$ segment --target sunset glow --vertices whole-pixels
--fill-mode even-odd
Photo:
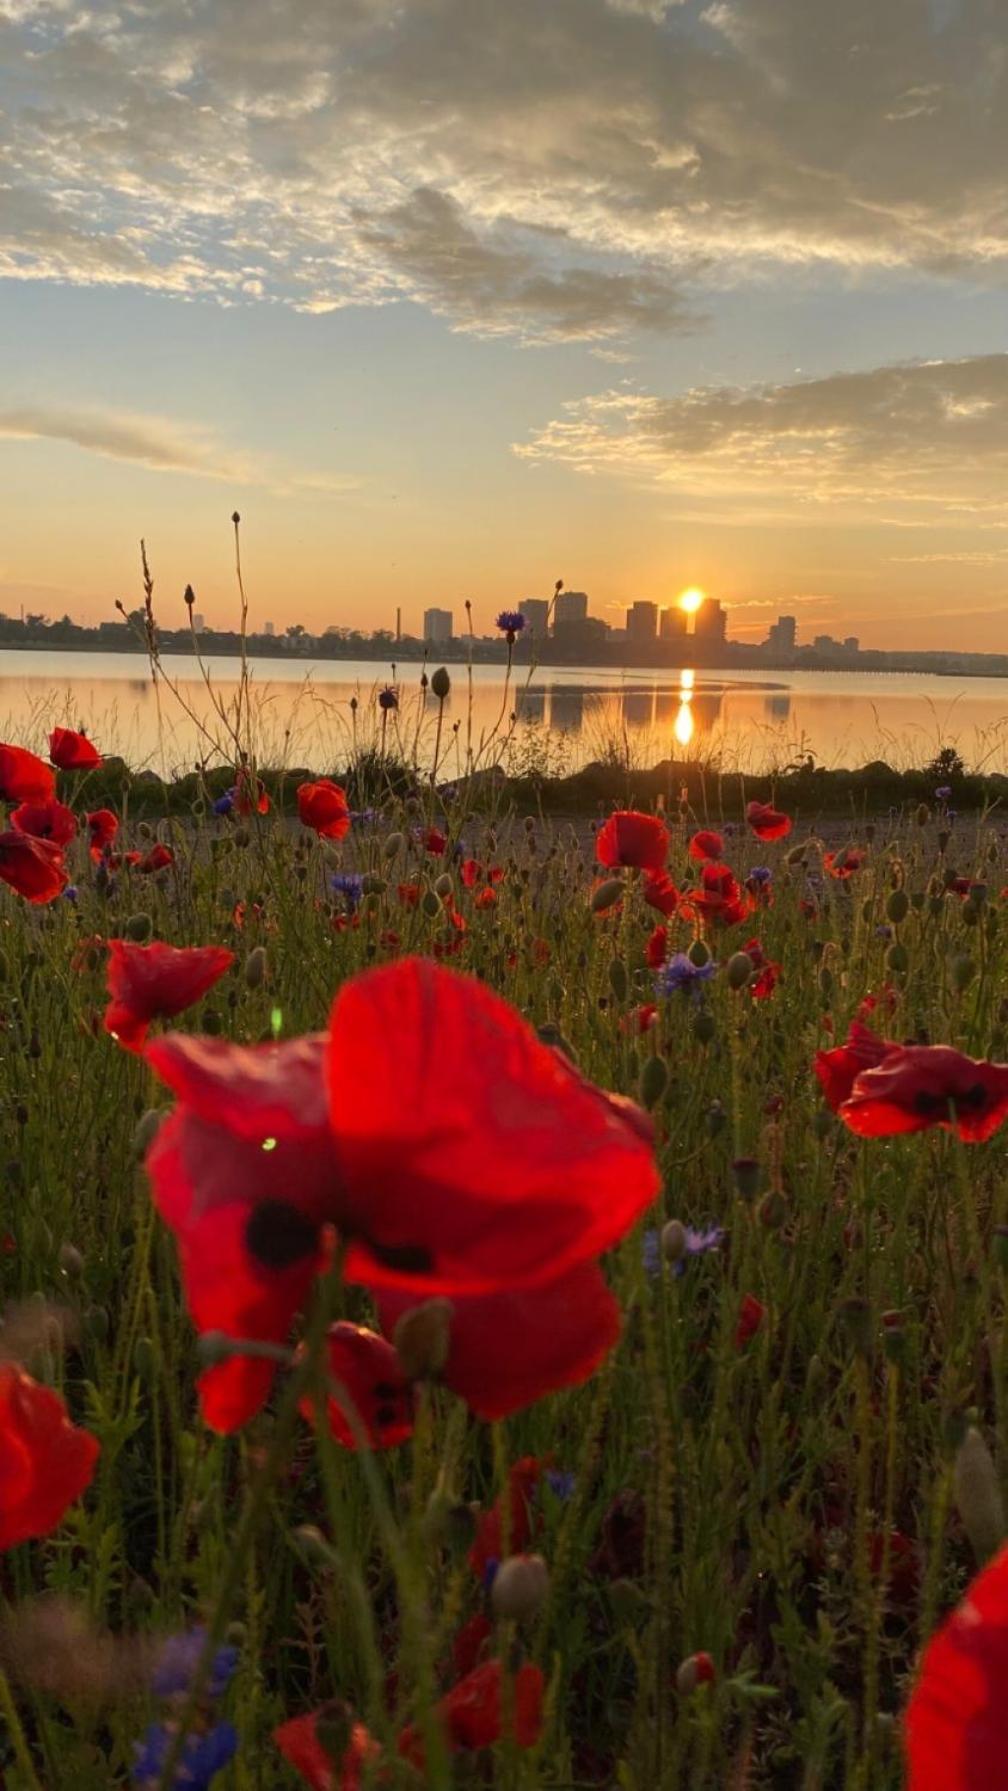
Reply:
[[[692,615],[699,611],[705,600],[705,593],[698,588],[693,587],[683,591],[678,600],[679,607],[688,614]]]

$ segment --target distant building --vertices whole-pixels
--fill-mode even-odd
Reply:
[[[660,638],[664,641],[674,640],[679,641],[686,635],[688,623],[687,612],[677,605],[672,607],[663,609],[660,616],[659,629]]]
[[[626,626],[628,644],[653,644],[657,637],[658,623],[658,606],[654,602],[638,600],[634,602],[627,611]]]
[[[429,608],[423,614],[423,638],[429,645],[441,645],[448,644],[453,640],[453,612],[438,608]]]
[[[849,654],[854,655],[858,654],[860,649],[859,637],[848,636],[844,639],[843,644],[844,651]]]
[[[792,616],[782,616],[769,628],[766,645],[773,652],[791,652],[795,650],[797,634],[797,620]]]
[[[536,640],[540,642],[547,638],[549,626],[550,600],[535,598],[520,601],[519,610],[525,620],[527,628],[532,632]]]
[[[588,593],[572,591],[562,591],[556,599],[554,610],[554,625],[573,622],[585,622],[588,617]]]
[[[553,640],[556,648],[564,655],[573,659],[590,656],[606,645],[609,631],[603,620],[586,616],[572,619],[557,618],[554,623]]]
[[[196,632],[203,632],[206,626],[205,617],[202,613],[196,613],[193,617],[193,625]]]
[[[724,642],[726,634],[727,615],[719,600],[706,598],[696,613],[694,631],[695,637],[709,644],[720,644]]]
[[[264,625],[264,634],[268,637],[273,638],[276,632],[274,622],[270,620],[267,620]]]

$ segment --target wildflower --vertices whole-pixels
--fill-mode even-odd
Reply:
[[[400,883],[397,887],[397,898],[401,906],[405,908],[416,908],[420,901],[422,893],[421,884],[415,883]]]
[[[752,801],[747,806],[746,819],[755,836],[762,841],[774,841],[787,836],[792,828],[792,821],[788,816],[779,811],[771,804]]]
[[[104,854],[105,848],[111,845],[119,830],[119,821],[114,812],[105,807],[87,814],[86,819],[89,835],[89,850],[92,860],[99,862]]]
[[[234,953],[219,946],[175,948],[158,941],[142,946],[120,938],[108,941],[107,987],[110,999],[104,1018],[104,1029],[126,1049],[140,1052],[152,1019],[176,1016],[204,996],[234,962]]]
[[[743,1349],[762,1327],[766,1314],[766,1309],[757,1297],[748,1292],[743,1298],[741,1305],[734,1335],[734,1343],[737,1350]]]
[[[744,896],[739,885],[728,866],[708,862],[703,865],[701,876],[701,888],[683,891],[683,912],[720,926],[737,925],[752,912],[752,904],[748,896]]]
[[[214,1777],[230,1763],[237,1750],[237,1734],[230,1722],[220,1722],[208,1730],[189,1734],[184,1743],[172,1783],[180,1791],[206,1791]],[[165,1766],[175,1738],[174,1728],[166,1723],[148,1726],[142,1745],[138,1749],[132,1772],[133,1783],[145,1791],[155,1791],[162,1785]]]
[[[659,1010],[655,1003],[646,1003],[638,1006],[629,1014],[622,1017],[620,1021],[620,1030],[627,1034],[635,1034],[642,1036],[651,1030],[656,1022]]]
[[[35,838],[47,840],[60,847],[67,845],[77,836],[77,822],[73,811],[56,799],[52,798],[44,802],[25,802],[14,809],[10,817],[12,827]]]
[[[7,744],[0,744],[0,799],[9,803],[31,801],[46,802],[55,795],[55,780],[53,772],[37,756],[23,748]]]
[[[0,879],[33,904],[45,904],[59,896],[69,881],[61,848],[52,843],[15,830],[0,831]]]
[[[157,1207],[178,1237],[189,1308],[199,1329],[282,1343],[323,1259],[322,1228],[333,1225],[347,1244],[345,1273],[352,1282],[452,1297],[532,1287],[596,1258],[626,1231],[657,1191],[648,1122],[638,1110],[593,1088],[503,1000],[477,982],[415,957],[368,971],[340,987],[327,1034],[251,1047],[172,1034],[147,1045],[147,1060],[179,1097],[175,1113],[160,1130],[147,1159]],[[270,1362],[238,1356],[212,1367],[200,1382],[206,1417],[216,1428],[233,1429],[261,1405],[273,1376]],[[432,1052],[440,1073],[431,1081]]]
[[[356,912],[362,898],[364,880],[362,874],[350,872],[338,872],[331,875],[329,881],[330,887],[334,894],[343,896],[351,913]]]
[[[299,817],[302,825],[315,831],[320,837],[333,840],[342,839],[350,830],[350,813],[344,790],[328,778],[300,784],[296,792]]]
[[[948,801],[952,795],[952,787],[948,785],[943,785],[936,788],[934,793],[935,797],[938,801],[943,803]]]
[[[849,847],[839,852],[828,852],[823,855],[823,866],[830,876],[838,880],[845,881],[862,868],[867,858],[867,853],[861,848]]]
[[[519,611],[510,611],[504,610],[497,616],[495,625],[505,636],[508,645],[513,646],[518,635],[524,630],[526,623],[524,615]]]
[[[461,865],[461,879],[465,887],[472,888],[485,880],[487,884],[494,885],[503,880],[505,874],[502,866],[491,865],[484,868],[481,862],[472,858],[466,858]]]
[[[822,1088],[825,1099],[833,1112],[839,1112],[843,1103],[849,1099],[856,1079],[862,1072],[879,1064],[896,1046],[878,1035],[856,1019],[850,1024],[846,1042],[842,1045],[816,1052],[813,1066]]]
[[[858,1074],[849,1097],[840,1108],[840,1116],[851,1130],[862,1136],[883,1137],[920,1131],[936,1126],[956,1131],[962,1141],[976,1143],[988,1140],[1008,1116],[1008,1066],[974,1059],[948,1046],[895,1046],[877,1065]]]
[[[228,789],[212,803],[212,813],[218,817],[224,817],[230,814],[234,807],[234,797],[232,791]]]
[[[687,992],[697,995],[701,984],[711,980],[717,973],[718,965],[711,959],[701,965],[695,965],[687,953],[679,952],[672,956],[655,977],[655,987],[657,995],[666,997],[676,992]]]
[[[414,1400],[413,1389],[403,1373],[394,1346],[376,1332],[343,1320],[329,1328],[326,1346],[327,1371],[334,1385],[326,1400],[328,1427],[333,1438],[350,1451],[358,1447],[356,1428],[364,1434],[372,1451],[398,1446],[413,1434]],[[316,1421],[315,1403],[309,1396],[300,1403],[301,1414],[312,1423]],[[343,1395],[349,1398],[353,1411],[347,1411]]]
[[[387,712],[397,710],[399,706],[399,699],[395,690],[391,686],[386,686],[378,694],[378,704],[381,710]]]
[[[536,1457],[526,1456],[515,1462],[509,1470],[507,1492],[502,1493],[490,1510],[478,1520],[475,1538],[468,1554],[469,1567],[482,1580],[491,1567],[495,1568],[504,1553],[505,1535],[509,1553],[524,1553],[542,1521],[533,1511],[534,1493],[544,1473],[544,1464]]]
[[[440,857],[444,856],[448,844],[446,835],[436,828],[430,827],[420,833],[419,837],[425,851],[431,856]]]
[[[151,1689],[157,1697],[165,1699],[187,1694],[193,1685],[206,1641],[206,1631],[200,1626],[169,1636],[164,1640],[154,1665],[151,1681]],[[215,1651],[204,1690],[206,1695],[215,1700],[222,1696],[232,1678],[238,1662],[238,1649],[231,1645],[223,1645]]]
[[[54,1391],[40,1385],[13,1362],[0,1363],[0,1483],[3,1495],[0,1504],[0,1551],[27,1540],[46,1536],[59,1525],[67,1508],[81,1496],[91,1482],[99,1451],[98,1441],[90,1432],[72,1424],[63,1401]]]
[[[100,767],[104,761],[89,739],[81,732],[57,727],[50,735],[49,744],[50,761],[61,770],[88,770]]]
[[[448,1351],[439,1377],[480,1417],[490,1422],[522,1409],[559,1388],[581,1384],[591,1376],[618,1341],[621,1327],[620,1309],[596,1264],[585,1262],[555,1281],[534,1288],[453,1299]],[[390,1336],[399,1318],[415,1303],[414,1296],[386,1290],[378,1295],[378,1311],[383,1330]]]
[[[235,784],[229,792],[234,812],[243,817],[248,816],[254,812],[264,814],[270,811],[270,798],[260,780],[251,774],[246,767],[241,767],[238,772]]]
[[[667,929],[663,926],[659,925],[654,928],[647,941],[645,948],[645,961],[650,969],[659,969],[665,962],[667,951],[668,936]]]
[[[680,1279],[686,1272],[690,1259],[718,1250],[728,1234],[722,1227],[714,1226],[697,1229],[687,1226],[680,1226],[679,1248],[675,1256],[670,1258],[664,1239],[664,1234],[653,1228],[646,1230],[643,1240],[643,1257],[645,1269],[651,1279],[658,1279],[665,1261],[670,1261],[675,1276]]]
[[[487,910],[496,907],[498,903],[497,891],[488,884],[479,891],[474,899],[474,906],[480,910]]]
[[[781,976],[781,964],[767,958],[758,939],[753,939],[744,947],[744,952],[751,960],[755,974],[749,984],[749,991],[753,999],[760,1000],[770,998]]]
[[[1008,1549],[1003,1548],[970,1584],[965,1598],[928,1643],[906,1714],[904,1730],[908,1774],[906,1791],[978,1791],[997,1786],[1002,1779],[1008,1730],[1004,1691],[1008,1667]]]
[[[147,854],[137,858],[135,854],[125,854],[127,861],[136,860],[136,869],[142,874],[153,874],[173,864],[176,858],[173,849],[157,841]]]
[[[632,810],[613,812],[596,837],[596,855],[599,863],[608,868],[627,866],[653,871],[663,871],[670,843],[667,827],[656,817]]]
[[[379,1757],[381,1749],[364,1725],[352,1719],[339,1704],[333,1703],[289,1720],[274,1731],[273,1739],[280,1752],[313,1791],[359,1791],[363,1778],[365,1766]],[[337,1760],[328,1731],[342,1726],[347,1730],[346,1748]]]
[[[683,1660],[678,1667],[675,1677],[676,1689],[681,1696],[689,1696],[702,1684],[714,1683],[716,1676],[716,1669],[710,1654],[702,1650]]]
[[[680,901],[680,892],[665,870],[647,873],[644,881],[643,892],[645,903],[669,918],[676,914]]]
[[[688,850],[690,858],[702,862],[710,861],[715,862],[722,857],[724,842],[721,834],[710,830],[701,830],[696,833],[690,841]]]
[[[511,1726],[510,1737],[520,1749],[534,1746],[541,1732],[544,1683],[541,1668],[527,1662],[515,1672],[506,1707],[503,1692],[504,1667],[496,1658],[481,1665],[457,1683],[440,1700],[434,1710],[450,1751],[472,1751],[493,1745],[503,1736],[505,1709]],[[398,1752],[421,1772],[425,1769],[423,1745],[418,1729],[412,1725],[400,1734]]]

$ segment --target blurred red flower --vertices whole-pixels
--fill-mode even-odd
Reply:
[[[64,770],[88,770],[100,767],[103,761],[93,744],[83,733],[63,728],[55,728],[50,735],[49,755],[53,764]]]
[[[668,830],[658,818],[633,810],[614,812],[599,831],[596,840],[596,856],[599,863],[610,868],[626,866],[655,871],[662,870],[666,861],[670,840]]]
[[[667,929],[663,926],[659,925],[654,928],[645,945],[645,960],[648,966],[653,969],[659,968],[666,962],[668,939]]]
[[[444,1731],[447,1745],[451,1752],[489,1747],[501,1739],[504,1732],[503,1664],[495,1658],[479,1666],[455,1684],[435,1706],[435,1715]],[[535,1745],[541,1732],[544,1683],[541,1668],[525,1662],[514,1675],[508,1707],[511,1723],[510,1736],[520,1749]],[[420,1771],[424,1771],[424,1750],[419,1730],[412,1725],[402,1731],[398,1745],[399,1753]]]
[[[829,1050],[817,1050],[813,1066],[828,1104],[834,1112],[839,1112],[843,1103],[849,1099],[856,1079],[862,1071],[875,1067],[892,1051],[898,1048],[895,1044],[882,1038],[856,1019],[850,1023],[846,1042]]]
[[[694,860],[715,862],[721,859],[724,844],[722,835],[712,830],[700,830],[691,838],[688,849],[690,858]]]
[[[96,862],[100,862],[105,847],[111,844],[118,832],[119,826],[118,818],[113,811],[103,808],[87,814],[86,819],[89,832],[89,849],[92,859]]]
[[[625,1033],[642,1035],[647,1033],[655,1024],[659,1010],[657,1005],[653,1003],[639,1005],[629,1014],[622,1017],[620,1021],[620,1030]]]
[[[176,1016],[202,998],[234,962],[234,954],[223,946],[176,948],[158,941],[143,946],[121,939],[108,940],[107,987],[110,999],[104,1018],[104,1027],[126,1050],[141,1051],[150,1022],[155,1018]]]
[[[77,836],[77,822],[73,811],[55,798],[42,802],[25,802],[12,811],[10,818],[12,826],[19,831],[35,838],[48,840],[60,847],[67,845]]]
[[[838,852],[828,852],[823,855],[823,865],[828,874],[838,880],[846,880],[862,868],[867,858],[867,852],[859,848],[850,847]]]
[[[461,876],[463,884],[468,888],[472,888],[485,879],[488,884],[495,884],[501,881],[505,875],[503,867],[496,865],[491,865],[485,868],[481,862],[471,858],[464,861],[461,868]]]
[[[233,812],[245,818],[255,812],[262,814],[268,813],[271,806],[269,795],[260,780],[249,772],[246,767],[241,767],[236,775],[236,781],[232,792]]]
[[[545,1464],[535,1457],[528,1456],[519,1459],[509,1469],[507,1490],[478,1521],[476,1535],[468,1556],[469,1565],[480,1580],[488,1567],[502,1558],[506,1534],[507,1554],[525,1553],[534,1533],[532,1498],[544,1471]]]
[[[283,1756],[313,1791],[360,1791],[365,1766],[380,1756],[380,1746],[363,1724],[351,1720],[346,1748],[339,1761],[334,1760],[325,1732],[330,1723],[334,1726],[347,1719],[343,1706],[333,1703],[289,1720],[274,1731],[273,1740]]]
[[[756,1296],[748,1292],[742,1300],[734,1336],[735,1349],[743,1349],[762,1327],[766,1314],[766,1308]]]
[[[72,1424],[63,1401],[54,1391],[37,1383],[19,1367],[9,1362],[0,1365],[0,1550],[48,1534],[57,1527],[68,1507],[79,1498],[90,1483],[99,1453],[98,1440],[88,1431]]]
[[[904,1732],[907,1767],[907,1791],[992,1791],[1004,1782],[1008,1732],[1005,1686],[1008,1682],[1008,1548],[1003,1548],[972,1582],[965,1597],[928,1643],[905,1717]]]
[[[299,818],[302,825],[315,831],[320,837],[335,840],[344,838],[351,826],[350,812],[344,790],[333,781],[325,778],[300,784],[296,790]]]
[[[422,844],[428,854],[439,857],[444,855],[447,847],[447,837],[438,829],[432,827],[425,830],[422,835]]]
[[[754,938],[743,948],[752,961],[756,975],[748,986],[750,996],[757,1000],[767,999],[771,997],[781,976],[781,965],[775,961],[768,959],[759,940]]]
[[[791,832],[792,824],[791,819],[771,804],[752,801],[747,806],[746,819],[755,836],[763,841],[774,841],[787,836]]]
[[[174,863],[174,850],[160,842],[156,842],[150,850],[136,861],[136,869],[143,874],[150,874],[166,868]],[[129,863],[135,855],[128,853],[124,855]]]
[[[668,918],[674,916],[680,904],[680,892],[665,870],[647,874],[644,884],[644,902]]]
[[[65,868],[62,849],[55,844],[12,829],[0,833],[0,879],[33,904],[45,904],[59,896],[69,881]]]
[[[488,885],[480,889],[473,901],[476,908],[482,911],[496,907],[498,902],[498,896],[495,889]]]
[[[45,802],[53,797],[55,792],[55,778],[51,769],[37,756],[23,748],[14,745],[0,744],[0,798],[9,803],[29,801]]]
[[[421,887],[419,883],[400,883],[397,887],[397,894],[400,905],[409,908],[414,908],[418,906],[421,894]]]
[[[332,1437],[348,1450],[358,1447],[345,1404],[341,1404],[341,1392],[345,1390],[372,1451],[398,1446],[412,1435],[414,1424],[414,1395],[412,1386],[404,1376],[394,1346],[376,1332],[342,1320],[330,1326],[327,1339],[327,1367],[334,1386],[327,1399],[327,1420]],[[311,1422],[316,1422],[315,1403],[309,1396],[300,1402],[300,1413]]]
[[[987,1141],[1008,1117],[1008,1066],[974,1059],[947,1046],[896,1046],[876,1067],[865,1070],[856,1077],[850,1096],[840,1108],[841,1119],[860,1136],[881,1137],[918,1132],[936,1126],[956,1131],[962,1141],[974,1143]]]
[[[683,911],[718,926],[730,926],[739,924],[753,912],[753,905],[749,897],[743,893],[730,868],[722,864],[704,863],[701,873],[701,887],[683,891]]]

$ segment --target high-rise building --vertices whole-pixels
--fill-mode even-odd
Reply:
[[[626,623],[628,644],[650,644],[656,640],[658,627],[658,606],[654,602],[638,600],[633,603],[627,611]]]
[[[519,609],[524,618],[527,627],[539,643],[547,637],[549,624],[550,600],[530,598],[520,601]]]
[[[264,634],[268,637],[273,638],[276,632],[274,622],[270,620],[267,620],[264,625]]]
[[[843,647],[846,652],[853,655],[859,654],[859,637],[850,636],[844,638]]]
[[[206,626],[205,617],[203,613],[195,613],[193,619],[193,625],[196,632],[199,633],[204,631]]]
[[[554,613],[555,624],[586,621],[588,614],[588,593],[573,591],[562,591],[556,598]]]
[[[453,613],[444,609],[430,608],[423,613],[423,640],[430,645],[440,645],[449,644],[453,638]]]
[[[727,615],[719,600],[706,598],[695,614],[694,634],[696,638],[714,644],[724,643],[726,634]]]
[[[797,620],[792,616],[782,616],[768,629],[767,645],[772,651],[791,652],[795,650],[797,633]]]
[[[687,613],[678,605],[661,610],[659,625],[659,634],[661,639],[679,641],[686,635],[688,623]]]

